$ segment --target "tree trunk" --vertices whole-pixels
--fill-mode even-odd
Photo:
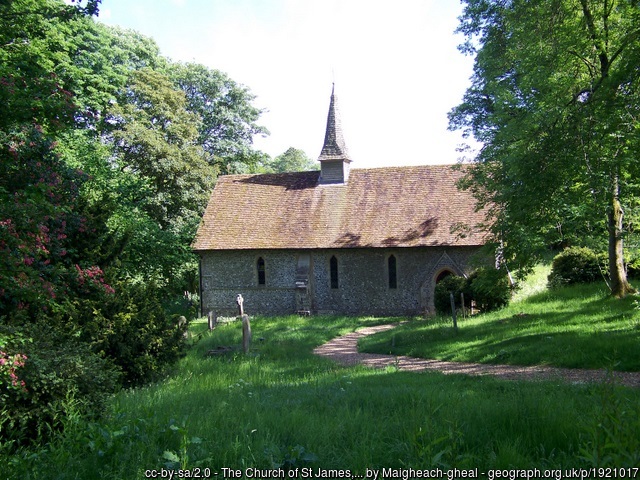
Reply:
[[[619,178],[616,172],[611,176],[611,203],[607,212],[608,220],[609,244],[608,251],[611,294],[618,298],[622,298],[635,291],[628,282],[626,272],[624,266],[623,241],[622,237],[623,227],[623,212],[619,198],[620,191],[619,186]]]

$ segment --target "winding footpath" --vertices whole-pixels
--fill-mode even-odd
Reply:
[[[409,371],[436,371],[446,374],[489,375],[509,380],[560,380],[576,384],[592,382],[604,382],[610,380],[611,374],[605,370],[572,369],[541,366],[525,366],[497,365],[443,361],[423,359],[405,356],[363,353],[358,352],[357,346],[358,340],[362,337],[394,328],[398,324],[389,324],[363,328],[352,333],[334,339],[314,349],[315,354],[332,359],[343,365],[352,365],[361,364],[375,368],[396,367],[400,370]],[[640,388],[640,372],[612,372],[616,382],[626,386]]]

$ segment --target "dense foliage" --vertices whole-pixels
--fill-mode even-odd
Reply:
[[[597,281],[602,279],[603,275],[603,259],[592,250],[585,247],[571,247],[564,250],[553,258],[552,268],[548,278],[549,286],[556,287],[578,283],[588,283]]]
[[[464,294],[465,300],[465,308],[471,307],[471,298],[468,280],[464,277],[453,275],[448,275],[436,284],[434,291],[434,305],[437,313],[445,315],[451,312],[451,294],[453,294],[454,304],[456,309],[462,308],[462,299],[461,294]]]
[[[474,75],[463,102],[450,113],[450,126],[476,138],[483,144],[464,184],[487,209],[491,232],[510,266],[524,272],[550,246],[594,243],[603,251],[607,244],[610,282],[613,295],[621,297],[632,291],[625,274],[623,242],[633,237],[640,194],[640,164],[637,160],[640,142],[640,4],[632,0],[593,1],[589,0],[467,0],[459,29],[467,38],[461,50],[475,55]]]
[[[483,267],[476,270],[466,278],[453,275],[449,275],[436,284],[434,295],[434,304],[436,312],[445,314],[451,311],[451,305],[450,294],[453,292],[455,308],[458,309],[462,308],[462,295],[464,295],[465,308],[470,308],[473,301],[477,308],[484,312],[495,310],[508,304],[512,293],[512,289],[506,272],[501,269]]]
[[[19,351],[22,361],[14,362],[16,379],[9,384],[3,384],[2,372],[0,372],[0,397],[2,401],[0,408],[0,439],[7,445],[19,446],[29,442],[45,441],[53,431],[60,429],[69,408],[87,417],[95,417],[101,414],[110,395],[115,392],[120,378],[119,372],[106,357],[95,352],[90,345],[54,326],[43,323],[12,327],[0,325],[0,350]]]
[[[271,171],[275,173],[288,172],[295,172],[315,170],[320,170],[320,163],[308,157],[304,151],[291,147],[282,154],[275,157],[268,165],[266,171]]]
[[[251,104],[254,97],[247,88],[237,84],[223,73],[195,63],[173,63],[168,66],[168,75],[186,96],[187,109],[200,117],[201,121],[198,130],[198,143],[209,156],[210,162],[221,174],[234,173],[244,173],[255,168],[259,164],[267,160],[266,155],[250,148],[254,135],[267,135],[269,131],[256,123],[262,111]]]
[[[265,162],[265,155],[252,149],[252,135],[267,132],[256,123],[261,111],[252,105],[253,94],[221,73],[197,64],[179,65],[161,56],[155,41],[133,32],[105,26],[90,18],[98,11],[99,0],[64,2],[60,0],[15,0],[0,3],[0,261],[0,440],[16,445],[28,441],[42,441],[64,423],[64,417],[72,410],[83,415],[99,415],[108,395],[121,386],[139,385],[155,378],[184,353],[184,324],[178,323],[178,314],[194,314],[189,300],[196,298],[197,262],[189,247],[217,174],[253,168],[257,158]]]
[[[481,311],[486,312],[495,310],[505,306],[509,303],[513,290],[507,273],[502,269],[484,267],[475,271],[469,278],[469,286],[472,297],[475,301],[477,306]]]

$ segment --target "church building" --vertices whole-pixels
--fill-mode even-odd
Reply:
[[[192,247],[200,258],[200,289],[202,314],[213,311],[220,315],[233,314],[237,309],[235,301],[237,294],[243,295],[245,309],[249,314],[336,313],[343,314],[410,315],[432,313],[434,288],[438,280],[449,274],[464,275],[470,273],[470,261],[484,243],[484,234],[472,228],[484,220],[484,214],[475,210],[475,201],[469,192],[459,190],[455,184],[464,174],[462,166],[440,165],[351,169],[352,159],[345,146],[335,96],[332,91],[323,148],[319,157],[321,171],[220,176],[212,193]],[[460,225],[470,226],[461,234]]]

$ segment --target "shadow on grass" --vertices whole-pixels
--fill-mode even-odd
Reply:
[[[541,293],[502,310],[458,321],[459,331],[453,331],[450,319],[412,321],[393,330],[360,339],[360,349],[365,352],[404,355],[453,361],[524,365],[545,365],[574,368],[611,368],[622,371],[640,371],[640,351],[637,347],[640,336],[640,311],[635,304],[637,297],[632,296],[620,300],[602,295],[603,289],[597,286],[582,286]]]

